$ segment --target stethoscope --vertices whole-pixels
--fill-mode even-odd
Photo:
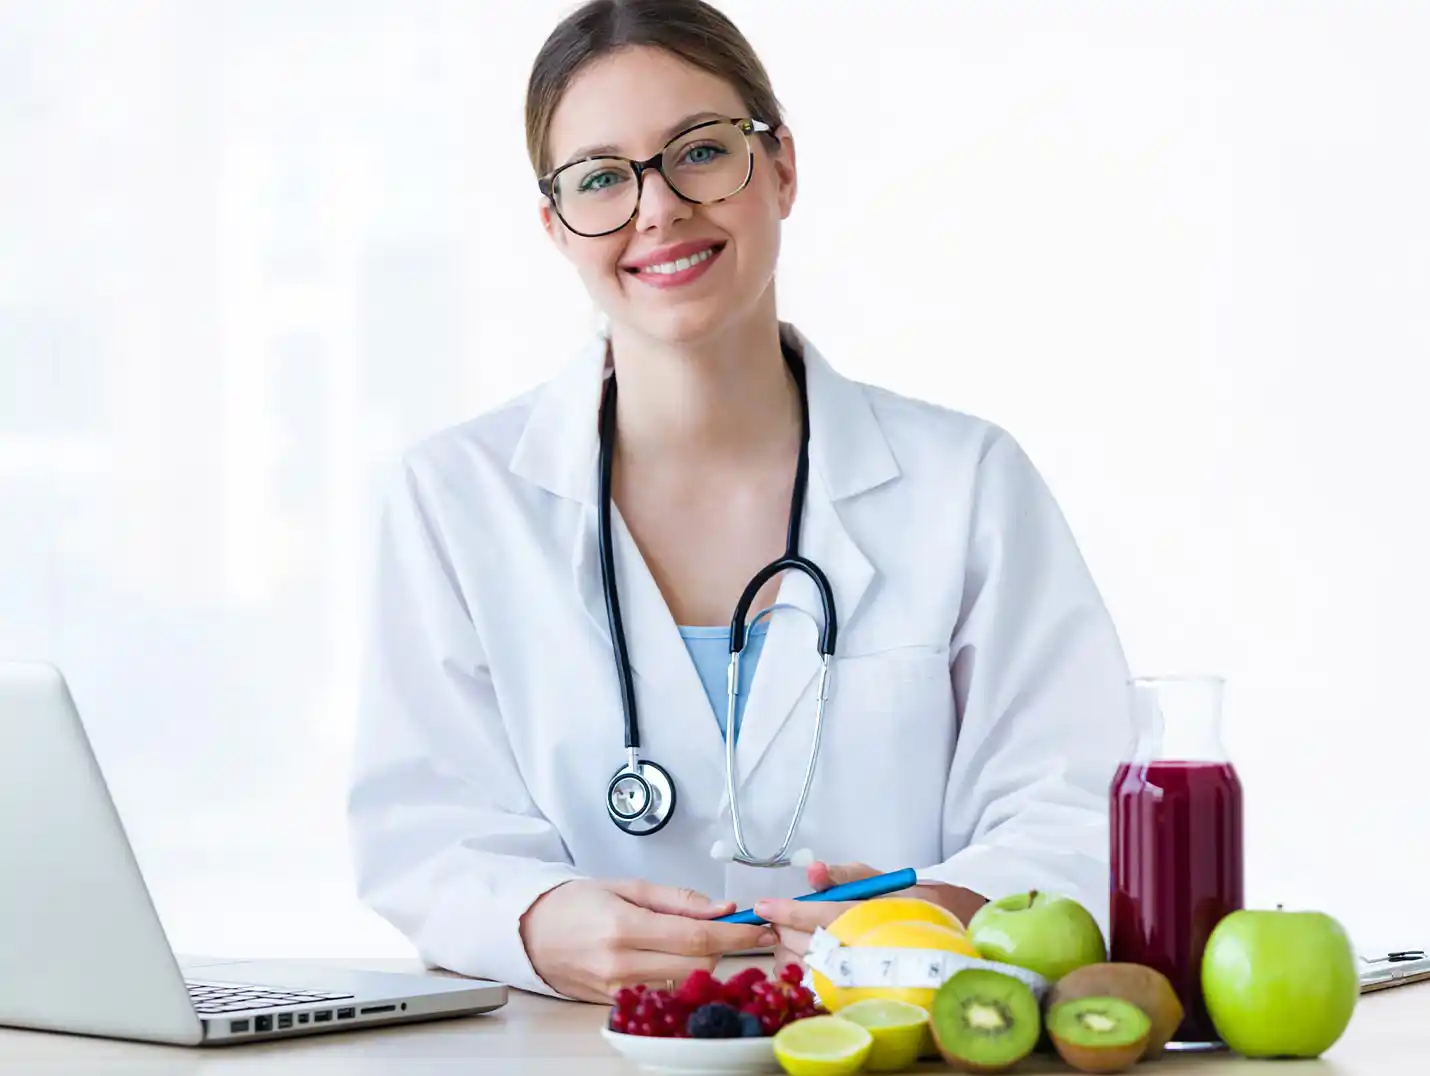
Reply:
[[[759,867],[781,867],[811,862],[808,849],[788,854],[811,789],[820,747],[831,660],[836,645],[837,623],[832,588],[820,567],[798,553],[801,520],[808,481],[809,410],[803,362],[787,345],[783,353],[799,388],[802,417],[802,436],[789,520],[786,552],[763,568],[747,584],[732,615],[730,630],[730,662],[727,676],[726,777],[735,846],[717,840],[711,857]],[[813,739],[801,793],[779,851],[768,857],[758,857],[749,850],[742,826],[735,777],[736,706],[740,662],[747,636],[746,616],[757,593],[776,573],[791,569],[805,573],[814,583],[822,603],[823,623],[819,626],[818,649],[821,661]],[[610,817],[621,830],[639,837],[656,833],[671,820],[677,801],[676,787],[668,771],[657,763],[641,757],[634,688],[615,579],[610,512],[616,393],[614,372],[606,380],[600,412],[599,442],[600,472],[599,507],[600,551],[604,593],[619,680],[625,727],[626,764],[615,773],[608,784],[607,806]],[[776,605],[758,614],[755,623],[782,606]]]

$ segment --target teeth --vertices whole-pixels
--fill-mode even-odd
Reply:
[[[641,272],[667,275],[682,271],[709,259],[715,252],[714,248],[710,248],[695,255],[672,262],[662,263],[643,267]]]

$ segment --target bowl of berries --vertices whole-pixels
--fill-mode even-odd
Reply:
[[[772,1041],[775,1034],[789,1023],[825,1013],[815,997],[803,984],[804,972],[798,964],[789,964],[774,979],[753,965],[722,981],[706,971],[696,971],[671,991],[637,987],[619,992],[602,1033],[608,1043],[641,1068],[652,1073],[718,1076],[780,1072]]]

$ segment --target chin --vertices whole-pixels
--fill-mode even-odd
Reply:
[[[760,309],[763,294],[745,295],[723,289],[719,292],[698,297],[692,296],[677,300],[672,296],[645,297],[643,301],[634,301],[626,294],[609,308],[611,320],[639,336],[671,346],[691,346],[715,339],[747,323]]]
[[[702,304],[699,308],[689,306],[680,309],[627,311],[625,316],[619,319],[630,329],[649,339],[672,345],[692,345],[718,336],[738,320],[737,312],[725,304]]]

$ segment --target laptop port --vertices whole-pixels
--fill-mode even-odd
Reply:
[[[338,1020],[351,1019],[355,1017],[355,1009],[351,1007],[347,1007],[338,1009],[336,1014]]]
[[[306,1012],[298,1013],[298,1024],[309,1024],[310,1014]]]
[[[384,1005],[371,1006],[362,1008],[361,1013],[365,1015],[367,1014],[392,1012],[396,1010],[395,1004],[386,1004]]]
[[[250,1023],[249,1019],[240,1019],[230,1021],[230,1033],[240,1033],[249,1031]]]
[[[293,1027],[293,1013],[284,1013],[278,1015],[277,1025],[280,1030]]]
[[[267,1032],[272,1030],[273,1017],[270,1015],[260,1015],[255,1018],[254,1024],[256,1032]]]
[[[328,1010],[323,1011],[318,1011],[313,1014],[314,1023],[323,1022],[328,1022],[332,1020],[332,1011]]]

